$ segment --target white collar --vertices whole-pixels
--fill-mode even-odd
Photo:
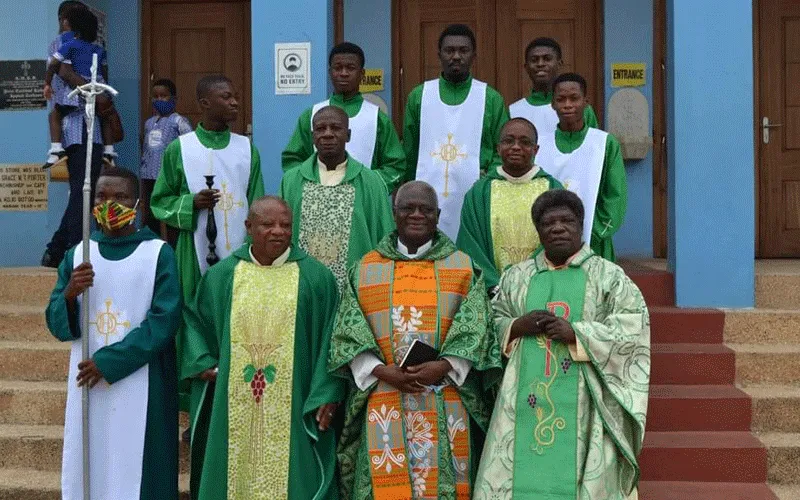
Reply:
[[[407,257],[411,259],[415,259],[425,254],[432,247],[433,241],[432,239],[418,248],[416,253],[409,252],[408,247],[403,244],[398,237],[397,246],[397,251]]]
[[[279,267],[283,265],[288,259],[289,255],[291,251],[291,246],[286,249],[283,254],[276,258],[271,265],[266,265],[262,264],[257,260],[252,251],[252,243],[249,248],[249,252],[251,259],[252,263],[260,267]]]
[[[540,171],[540,167],[535,165],[526,173],[519,177],[515,177],[510,174],[503,169],[501,164],[497,169],[498,174],[508,181],[512,183],[526,183],[531,181],[536,174]]]
[[[337,172],[341,171],[345,171],[347,167],[348,160],[347,155],[344,161],[336,165],[335,169],[332,171],[328,170],[327,166],[317,157],[317,164],[320,171],[327,172],[331,172],[335,171]]]

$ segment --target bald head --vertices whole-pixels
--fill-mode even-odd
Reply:
[[[291,218],[292,215],[291,208],[285,200],[279,197],[272,195],[265,195],[253,201],[253,202],[250,206],[248,213],[248,219],[249,219],[257,215],[262,215],[269,211],[277,210],[281,210],[281,208],[287,212]]]
[[[438,198],[435,189],[429,184],[423,181],[410,181],[399,188],[395,195],[395,199],[394,206],[397,207],[401,206],[411,198],[420,199],[438,210]]]
[[[312,121],[312,131],[313,141],[318,153],[318,159],[331,170],[346,160],[346,144],[350,139],[349,120],[348,116],[344,110],[335,106],[324,106],[314,115]]]
[[[251,204],[245,224],[248,234],[252,239],[251,252],[261,265],[270,265],[288,249],[291,243],[292,235],[292,213],[288,204],[283,199],[269,195],[258,198]]]
[[[312,119],[312,127],[320,120],[331,118],[341,121],[345,129],[349,127],[349,118],[346,112],[342,108],[332,105],[328,105],[319,109]]]

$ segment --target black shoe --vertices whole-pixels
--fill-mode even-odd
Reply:
[[[57,259],[51,254],[49,249],[44,251],[41,261],[41,266],[45,267],[54,268],[58,268],[62,259]]]

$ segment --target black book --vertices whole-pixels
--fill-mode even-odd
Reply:
[[[411,366],[415,366],[427,362],[439,360],[439,353],[436,349],[424,342],[416,338],[412,343],[402,360],[399,366],[403,368]]]

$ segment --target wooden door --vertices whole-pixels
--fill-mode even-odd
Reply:
[[[760,91],[757,120],[759,153],[759,257],[800,257],[800,84],[800,0],[760,0],[759,45],[759,85]],[[766,119],[770,127],[764,127]]]
[[[531,89],[530,79],[524,69],[524,50],[534,38],[549,37],[558,41],[561,46],[564,63],[561,72],[577,72],[587,80],[589,101],[597,111],[600,122],[604,92],[602,73],[602,53],[600,49],[600,0],[497,0],[496,18],[497,26],[497,89],[509,104],[529,94]]]
[[[237,121],[231,125],[233,132],[248,133],[252,115],[251,104],[251,56],[250,1],[241,0],[197,2],[170,0],[146,0],[143,4],[143,51],[144,57],[142,85],[143,117],[151,116],[152,112],[149,93],[151,82],[160,78],[170,78],[175,82],[179,95],[177,111],[186,116],[196,125],[201,117],[195,94],[196,83],[203,76],[222,73],[231,79],[239,93],[239,115]]]
[[[448,25],[456,23],[466,24],[475,32],[477,45],[477,57],[473,66],[473,75],[495,87],[495,0],[465,0],[456,2],[452,0],[396,0],[395,5],[397,39],[395,45],[398,49],[395,53],[396,62],[393,104],[393,117],[398,130],[402,131],[402,122],[407,96],[415,86],[429,79],[435,78],[441,73],[441,67],[438,57],[438,40],[441,33]]]

